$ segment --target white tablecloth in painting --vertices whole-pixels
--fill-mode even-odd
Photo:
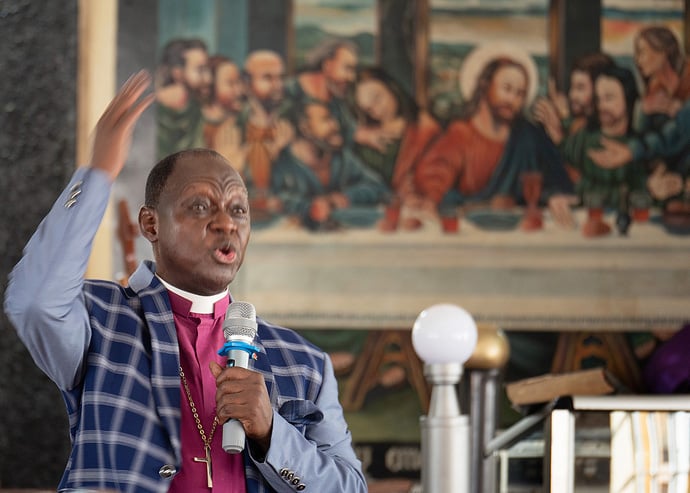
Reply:
[[[668,234],[653,211],[650,221],[632,224],[626,236],[620,236],[613,227],[610,235],[594,238],[583,237],[582,229],[586,211],[577,210],[578,228],[566,231],[554,224],[546,213],[543,230],[527,233],[518,227],[506,230],[487,230],[462,217],[458,234],[444,234],[436,220],[424,221],[421,230],[383,233],[375,229],[350,229],[325,233],[311,233],[286,220],[253,232],[245,263],[232,288],[235,297],[255,303],[258,313],[276,323],[301,328],[408,328],[423,308],[442,301],[458,304],[471,312],[478,321],[493,322],[506,329],[537,330],[647,330],[655,328],[676,328],[690,317],[690,236]],[[608,214],[605,221],[613,225],[613,214]]]

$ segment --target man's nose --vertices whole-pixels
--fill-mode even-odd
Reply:
[[[523,101],[523,96],[520,94],[516,92],[517,93],[510,93],[509,98],[510,105],[515,109],[518,110],[520,109]]]
[[[224,232],[233,231],[237,229],[237,225],[233,218],[232,214],[224,210],[219,210],[215,215],[211,224],[212,228],[215,230]]]

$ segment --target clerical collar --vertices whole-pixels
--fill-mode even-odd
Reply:
[[[214,314],[214,306],[216,302],[228,296],[228,291],[227,289],[220,293],[214,295],[206,296],[199,295],[182,290],[168,283],[159,276],[157,276],[160,281],[168,290],[185,299],[191,302],[190,312],[200,314]]]

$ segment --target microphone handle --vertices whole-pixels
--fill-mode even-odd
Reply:
[[[245,449],[245,432],[240,421],[236,419],[229,419],[223,426],[222,447],[225,452],[233,454],[240,453]],[[227,367],[236,367],[248,368],[249,358],[249,353],[240,349],[232,349],[228,353]]]

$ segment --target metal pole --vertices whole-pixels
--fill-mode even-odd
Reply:
[[[456,388],[462,374],[462,365],[457,363],[425,365],[425,375],[432,385],[431,401],[428,415],[420,417],[421,439],[421,450],[423,459],[421,475],[424,493],[469,493],[470,481],[470,429],[468,416],[461,415]]]
[[[498,418],[498,398],[499,382],[501,371],[497,369],[482,370],[481,381],[478,377],[477,385],[481,384],[478,390],[474,390],[475,383],[473,379],[473,388],[472,395],[473,399],[478,398],[481,402],[482,411],[481,413],[482,421],[478,423],[471,417],[474,426],[478,428],[472,432],[482,437],[478,439],[479,445],[472,441],[472,452],[474,461],[476,456],[478,461],[476,465],[477,469],[472,469],[473,474],[481,474],[480,488],[474,487],[474,491],[478,493],[497,493],[498,468],[497,458],[494,454],[484,457],[485,446],[495,437]],[[475,396],[475,392],[480,395]]]

